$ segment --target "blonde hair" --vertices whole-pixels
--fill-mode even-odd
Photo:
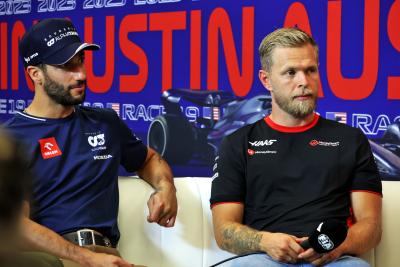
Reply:
[[[263,70],[271,71],[270,70],[273,64],[272,59],[272,54],[273,50],[277,47],[282,47],[289,48],[300,47],[309,44],[311,44],[315,49],[317,60],[318,62],[318,46],[314,39],[305,32],[297,28],[280,28],[267,35],[262,41],[259,47],[259,53],[261,65]]]

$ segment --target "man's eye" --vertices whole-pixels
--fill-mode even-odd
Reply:
[[[289,70],[285,73],[290,76],[293,76],[297,73],[293,70]]]
[[[316,68],[309,68],[308,71],[310,73],[315,73],[319,70]]]

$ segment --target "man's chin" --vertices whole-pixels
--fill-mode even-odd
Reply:
[[[295,110],[292,110],[289,112],[294,118],[299,119],[304,119],[308,117],[309,116],[314,113],[315,107],[310,107],[306,108],[302,107],[304,108],[299,108]]]
[[[69,107],[82,104],[84,102],[85,98],[86,97],[81,97],[80,99],[76,98],[60,101],[55,101],[62,105],[66,107]]]
[[[73,100],[71,100],[72,105],[78,105],[82,104],[85,100],[85,96],[86,96],[83,92],[83,94],[79,96],[73,97]]]

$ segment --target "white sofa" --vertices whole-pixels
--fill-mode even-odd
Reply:
[[[153,190],[149,185],[140,179],[129,177],[119,177],[120,198],[119,223],[121,234],[119,247],[122,257],[133,263],[153,267],[207,267],[233,255],[219,249],[214,241],[209,204],[211,178],[195,178],[191,177],[181,178],[175,178],[179,206],[176,224],[174,228],[164,228],[157,225],[147,223],[146,218],[148,212],[146,202]],[[363,256],[373,267],[395,267],[400,266],[400,182],[393,182],[383,181],[383,234],[381,243],[378,247]]]

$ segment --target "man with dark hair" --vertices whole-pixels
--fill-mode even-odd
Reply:
[[[177,199],[171,171],[167,163],[153,150],[147,147],[131,131],[113,110],[78,106],[84,101],[86,88],[86,71],[84,63],[84,51],[89,50],[98,50],[99,46],[95,44],[82,43],[74,26],[68,19],[46,19],[37,23],[27,31],[21,40],[19,50],[27,73],[32,80],[35,88],[35,94],[32,102],[23,112],[19,112],[6,124],[26,146],[26,154],[29,158],[29,165],[35,176],[33,183],[33,200],[31,219],[25,218],[23,224],[24,234],[29,244],[35,248],[78,263],[84,266],[132,266],[120,258],[116,248],[120,235],[117,224],[118,206],[118,169],[120,164],[129,172],[136,172],[155,189],[148,202],[149,212],[148,221],[167,227],[174,226],[177,210]]]
[[[269,116],[253,124],[242,128],[225,138],[220,147],[216,163],[211,196],[211,203],[215,235],[218,244],[221,248],[236,254],[257,253],[232,260],[232,267],[287,266],[370,266],[365,261],[350,255],[360,255],[379,244],[381,233],[381,182],[367,139],[359,130],[321,117],[315,112],[319,82],[318,59],[318,48],[316,42],[306,33],[296,28],[281,28],[266,36],[259,47],[262,68],[259,72],[259,80],[272,95],[272,111]],[[343,243],[328,253],[318,253],[312,248],[303,248],[302,244],[319,224],[327,219],[352,224]]]

